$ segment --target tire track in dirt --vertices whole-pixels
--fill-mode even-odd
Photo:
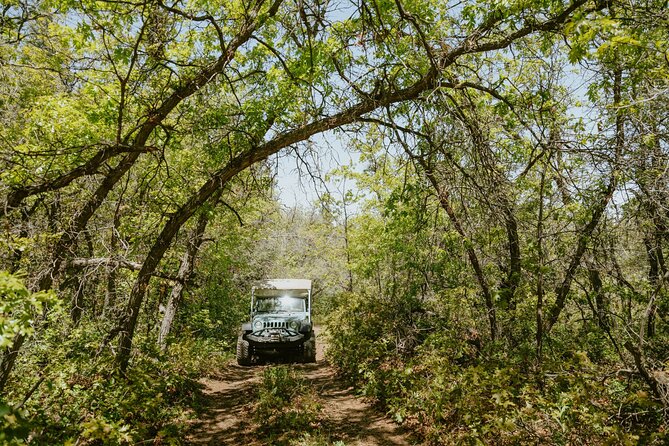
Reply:
[[[407,433],[361,398],[355,395],[355,391],[337,376],[334,368],[325,361],[324,352],[323,337],[320,332],[316,364],[294,364],[294,368],[299,371],[315,390],[322,405],[322,425],[321,432],[326,434],[331,442],[340,441],[347,446],[409,446],[415,444]],[[203,379],[206,408],[199,421],[191,427],[191,434],[187,440],[190,445],[236,445],[243,444],[251,446],[263,445],[272,443],[263,439],[262,428],[253,422],[252,412],[256,389],[261,380],[263,366],[255,367],[241,367],[231,362],[228,367],[216,378]],[[290,436],[296,439],[302,437],[303,432],[294,432]]]

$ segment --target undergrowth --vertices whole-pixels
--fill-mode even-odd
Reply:
[[[253,410],[253,416],[261,431],[273,445],[289,444],[289,436],[296,432],[315,433],[319,426],[322,406],[313,388],[297,370],[285,365],[269,366],[263,370],[261,383],[257,392],[257,400]]]
[[[524,444],[547,445],[669,445],[669,424],[661,404],[653,398],[643,382],[616,362],[615,352],[603,341],[589,337],[574,336],[574,330],[556,330],[542,364],[537,364],[532,347],[519,344],[512,349],[501,340],[479,348],[468,336],[467,321],[436,322],[430,329],[423,329],[410,351],[398,349],[396,326],[391,325],[397,318],[373,299],[350,295],[330,317],[328,359],[367,396],[376,400],[396,421],[420,433],[427,443],[437,445],[474,445],[483,444],[501,446]]]
[[[344,442],[340,440],[332,440],[329,435],[321,433],[304,433],[301,437],[290,441],[288,446],[347,446]]]
[[[49,323],[40,340],[25,346],[5,397],[0,403],[0,444],[19,445],[128,445],[140,442],[175,445],[183,444],[183,433],[193,408],[197,404],[200,387],[196,379],[222,366],[228,357],[220,343],[212,340],[194,339],[187,335],[180,336],[171,346],[168,353],[160,353],[155,346],[155,339],[138,336],[130,369],[124,377],[118,374],[113,351],[109,349],[99,351],[100,341],[97,327],[83,322],[76,328],[70,326],[62,316]]]

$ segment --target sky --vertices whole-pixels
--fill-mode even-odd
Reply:
[[[322,194],[328,192],[337,196],[343,192],[338,182],[334,179],[328,178],[328,174],[334,169],[343,165],[360,165],[358,155],[347,150],[345,140],[331,131],[329,132],[313,136],[308,144],[308,148],[295,150],[281,151],[273,161],[276,167],[276,177],[278,197],[283,206],[287,208],[301,207],[306,208],[313,206]],[[349,180],[347,187],[352,188]]]

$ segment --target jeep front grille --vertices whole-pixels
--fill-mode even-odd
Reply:
[[[278,321],[272,321],[270,322],[264,322],[263,328],[287,328],[287,324],[286,322]]]

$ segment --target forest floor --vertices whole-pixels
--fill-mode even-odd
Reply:
[[[334,368],[324,360],[324,336],[320,336],[317,348],[317,362],[313,364],[296,364],[292,365],[316,392],[321,407],[320,426],[317,433],[311,433],[320,441],[304,444],[330,444],[350,446],[406,446],[417,444],[411,440],[410,435],[367,402],[355,394],[355,390],[338,377]],[[253,419],[253,406],[256,401],[256,389],[262,378],[262,370],[269,366],[241,367],[232,361],[219,376],[201,380],[204,387],[204,408],[198,421],[192,425],[188,443],[194,445],[237,445],[242,444],[252,446],[278,444],[301,444],[300,439],[305,437],[305,432],[289,432],[281,436],[281,440],[276,442],[269,437],[262,425]]]

